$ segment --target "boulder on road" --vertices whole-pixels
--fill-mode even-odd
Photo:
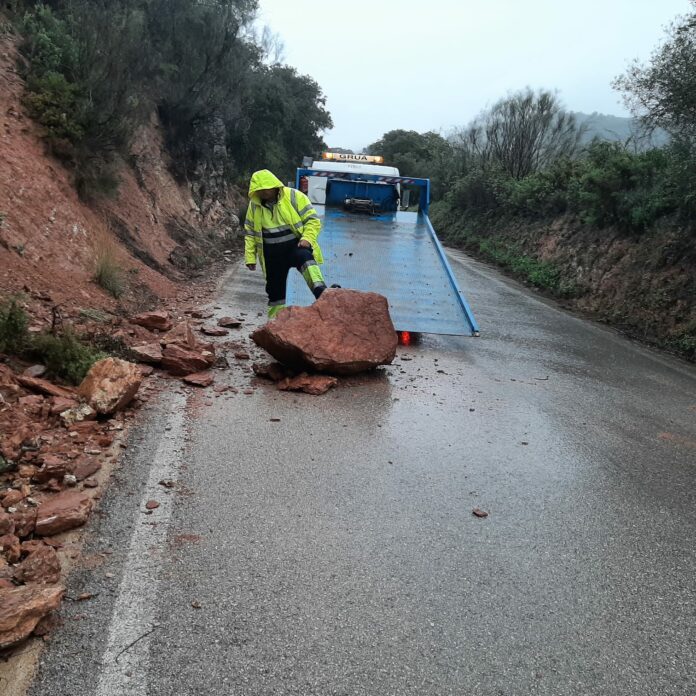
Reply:
[[[78,392],[97,413],[104,415],[112,414],[128,405],[138,391],[143,378],[141,372],[135,364],[116,358],[107,358],[94,364],[80,386]]]
[[[390,364],[395,357],[397,345],[397,335],[390,317],[386,298],[378,294],[345,289],[329,289],[324,292],[319,300],[307,307],[290,307],[282,311],[277,318],[252,333],[252,339],[280,362],[296,370],[309,370],[344,375],[359,373],[384,364]]]
[[[131,320],[134,324],[145,327],[150,330],[165,331],[171,330],[172,322],[167,311],[153,311],[139,314]]]
[[[83,525],[87,520],[92,508],[92,502],[89,496],[83,493],[74,491],[68,491],[56,495],[39,506],[35,534],[41,536],[48,536],[60,533]]]
[[[0,589],[0,650],[7,648],[29,637],[41,619],[51,612],[59,607],[63,595],[64,589],[61,585],[43,588],[31,587],[21,587],[13,589]]]

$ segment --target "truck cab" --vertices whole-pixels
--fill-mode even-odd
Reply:
[[[313,203],[320,205],[338,206],[350,211],[373,214],[397,211],[401,200],[401,183],[367,180],[369,175],[385,178],[399,178],[399,168],[384,165],[382,156],[348,154],[325,152],[320,160],[315,160],[307,163],[313,171],[332,173],[335,177],[323,176],[309,176],[300,180],[300,189],[308,195]],[[340,174],[352,175],[341,179]]]

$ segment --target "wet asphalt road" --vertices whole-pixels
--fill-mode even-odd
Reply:
[[[321,398],[281,393],[261,384],[252,395],[166,394],[150,409],[93,524],[85,552],[91,563],[74,573],[68,595],[99,593],[90,603],[65,603],[64,622],[44,654],[32,695],[80,696],[89,694],[361,696],[696,695],[696,371],[556,309],[476,262],[456,256],[455,270],[482,327],[481,339],[426,338],[420,345],[400,349],[396,364],[371,379],[355,380]],[[246,310],[253,319],[263,302],[259,277],[233,273],[219,302],[221,315]],[[141,508],[161,471],[179,483],[154,493],[168,504],[146,517]],[[243,388],[253,381],[246,365],[237,364],[218,378]],[[486,520],[471,515],[475,506],[491,513]]]

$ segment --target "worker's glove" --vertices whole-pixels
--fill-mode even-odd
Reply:
[[[256,264],[246,264],[247,268],[251,271],[255,271],[256,269]]]
[[[311,248],[311,244],[308,240],[304,239],[301,239],[298,243],[298,247],[301,248]]]

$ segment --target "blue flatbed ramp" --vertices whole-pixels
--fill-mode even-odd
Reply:
[[[317,205],[316,210],[322,220],[322,231],[319,239],[325,259],[322,269],[328,285],[335,283],[345,288],[376,292],[387,297],[393,322],[397,331],[469,336],[478,334],[478,326],[458,285],[427,215],[423,213],[400,212],[374,216],[349,213],[339,209]],[[288,280],[287,304],[310,305],[314,298],[299,273],[292,271]]]

